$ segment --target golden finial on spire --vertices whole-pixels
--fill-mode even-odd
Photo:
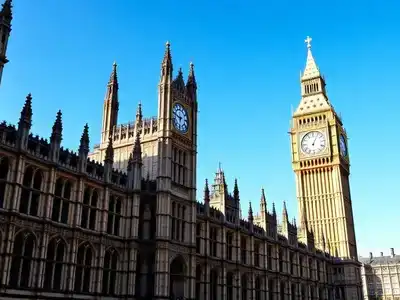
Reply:
[[[308,36],[307,37],[304,42],[307,44],[307,48],[310,49],[311,48],[311,44],[312,38]]]

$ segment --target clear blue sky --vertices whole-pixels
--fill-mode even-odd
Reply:
[[[257,211],[261,186],[265,187],[270,208],[273,200],[280,212],[283,200],[287,200],[290,217],[297,215],[294,178],[291,165],[288,131],[292,105],[296,106],[300,100],[299,71],[304,68],[306,56],[305,36],[313,36],[313,54],[327,81],[328,95],[343,119],[348,132],[351,161],[351,185],[357,238],[360,254],[367,255],[369,251],[389,253],[389,247],[395,247],[400,254],[399,221],[399,154],[400,66],[400,23],[397,19],[400,3],[396,1],[335,1],[328,4],[318,1],[212,1],[42,0],[38,1],[15,1],[13,28],[8,54],[10,62],[5,69],[0,94],[0,119],[17,122],[26,94],[31,92],[33,96],[33,133],[49,137],[57,109],[63,109],[64,145],[76,150],[84,123],[89,122],[92,145],[99,141],[103,99],[113,60],[119,63],[120,99],[120,123],[133,119],[138,101],[142,100],[145,116],[157,115],[157,85],[165,41],[170,40],[175,70],[182,66],[186,77],[189,62],[194,61],[199,89],[199,112],[198,197],[202,193],[204,177],[212,178],[220,160],[232,189],[233,177],[238,177],[244,215],[250,199]]]

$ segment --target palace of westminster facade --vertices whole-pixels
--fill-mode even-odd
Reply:
[[[341,121],[327,97],[324,80],[311,53],[310,39],[307,38],[307,63],[301,79],[302,99],[293,116],[291,133],[292,163],[295,174],[301,224],[289,221],[285,205],[279,223],[274,205],[267,202],[265,193],[261,190],[260,213],[254,214],[250,205],[247,220],[241,219],[239,187],[236,180],[231,193],[227,187],[224,172],[220,167],[210,185],[206,179],[202,202],[196,202],[197,131],[198,98],[194,67],[191,63],[186,83],[181,70],[174,78],[170,46],[168,42],[161,66],[157,117],[144,119],[140,103],[133,123],[121,125],[117,123],[119,106],[117,68],[115,63],[107,86],[103,109],[103,120],[100,144],[89,154],[88,125],[84,126],[78,151],[74,152],[61,147],[63,128],[61,111],[57,113],[49,140],[31,135],[32,115],[32,96],[27,95],[17,127],[3,122],[0,126],[0,299],[173,299],[228,300],[363,299],[354,228],[349,183],[349,162],[346,134]],[[0,15],[0,77],[7,61],[6,52],[12,19],[11,0],[5,0]]]

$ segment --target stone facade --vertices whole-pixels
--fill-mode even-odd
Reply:
[[[62,148],[62,112],[58,111],[49,140],[32,135],[32,97],[28,94],[17,126],[5,123],[0,124],[0,291],[1,299],[63,299],[175,299],[179,297],[202,300],[233,299],[273,300],[362,299],[359,262],[351,257],[334,257],[329,244],[321,243],[307,214],[302,214],[299,226],[289,219],[285,204],[280,223],[274,205],[267,202],[265,193],[261,190],[260,211],[256,216],[250,204],[248,219],[242,219],[239,188],[236,180],[230,193],[222,168],[218,169],[210,186],[206,180],[202,202],[196,202],[197,130],[197,85],[192,63],[185,83],[181,69],[174,79],[170,44],[167,43],[161,67],[157,117],[144,118],[140,103],[134,121],[125,125],[117,125],[119,107],[117,65],[113,66],[104,101],[103,122],[100,143],[89,153],[89,127],[84,125],[78,152]]]
[[[383,252],[378,256],[374,257],[372,253],[370,253],[369,257],[360,257],[359,259],[362,264],[361,275],[362,275],[364,299],[369,300],[400,300],[400,255],[396,255],[394,248],[390,248],[390,255],[384,256]]]

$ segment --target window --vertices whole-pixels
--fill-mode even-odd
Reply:
[[[285,300],[285,286],[286,286],[285,282],[282,282],[281,280],[280,285],[280,298],[281,300]]]
[[[299,265],[300,273],[300,277],[303,277],[304,274],[303,269],[303,258],[301,255],[299,258]]]
[[[243,274],[241,278],[241,292],[242,296],[241,299],[248,299],[248,279],[246,274]]]
[[[173,240],[175,240],[183,242],[185,241],[185,221],[186,207],[181,204],[174,202],[172,204],[172,218],[171,235]]]
[[[96,220],[97,204],[98,198],[98,194],[96,190],[92,188],[86,187],[84,192],[84,196],[82,208],[81,225],[82,228],[86,228],[88,229],[95,230]]]
[[[294,258],[295,254],[294,252],[290,252],[289,257],[290,270],[290,274],[292,274],[293,276],[294,272],[294,263],[295,259]]]
[[[256,267],[260,267],[260,243],[258,242],[256,242],[254,246],[254,264]]]
[[[296,284],[291,284],[291,300],[295,300],[297,299],[296,294],[297,290],[296,292]],[[325,298],[320,298],[323,299]]]
[[[76,266],[74,291],[78,293],[85,292],[89,292],[90,290],[91,273],[93,256],[93,252],[89,245],[90,244],[82,244],[78,249]]]
[[[227,277],[226,281],[227,287],[227,300],[233,300],[234,281],[234,277],[232,273],[230,271],[228,274],[227,272]]]
[[[257,278],[256,276],[255,283],[255,300],[261,300],[262,298],[261,294],[262,296],[261,286],[262,286],[261,282],[261,278],[258,276]]]
[[[233,240],[233,233],[231,232],[227,232],[226,235],[226,245],[227,259],[232,261],[233,260],[233,247],[234,249]]]
[[[273,250],[272,245],[268,244],[267,247],[267,261],[268,265],[267,266],[268,270],[272,270],[273,268],[273,252],[272,254]]]
[[[218,295],[218,271],[214,269],[210,271],[210,281],[211,279],[210,286],[210,300],[219,300],[220,298]]]
[[[111,195],[109,199],[108,219],[107,228],[107,233],[110,234],[118,236],[119,234],[119,230],[121,215],[121,202],[119,198],[112,195]]]
[[[308,259],[309,273],[309,278],[312,279],[313,279],[313,262],[311,258]]]
[[[4,203],[6,196],[6,183],[8,175],[9,169],[9,162],[8,158],[4,157],[0,157],[0,208],[4,208]]]
[[[68,221],[69,207],[69,203],[71,199],[72,186],[69,181],[61,178],[58,178],[56,182],[54,195],[53,202],[52,214],[51,219],[56,222],[60,222],[66,224]]]
[[[43,178],[42,173],[39,169],[34,169],[31,165],[25,169],[22,187],[22,190],[20,198],[20,203],[19,210],[21,213],[28,214],[33,216],[37,216],[38,212],[40,193]]]
[[[104,259],[103,280],[102,288],[103,292],[103,294],[108,295],[112,295],[116,294],[117,273],[118,271],[117,267],[118,261],[118,257],[117,253],[114,249],[110,249],[106,251]]]
[[[201,295],[205,292],[203,291],[202,290],[202,270],[200,265],[197,265],[196,268],[196,299],[201,299]]]
[[[247,247],[246,237],[241,237],[241,250],[240,248],[241,256],[241,262],[242,264],[246,264],[247,262],[247,251],[246,247]]]
[[[269,279],[268,282],[268,299],[274,299],[275,289],[275,281],[273,279]]]
[[[197,223],[196,228],[196,253],[201,253],[201,229],[202,223]]]
[[[279,270],[280,272],[284,272],[284,249],[280,248],[279,251]]]
[[[63,285],[64,279],[63,281],[66,264],[65,257],[67,253],[66,248],[66,244],[62,239],[58,238],[53,238],[48,245],[47,252],[46,261],[46,265],[44,281],[44,288],[47,290],[61,290],[64,288]]]
[[[218,253],[217,254],[218,236],[218,229],[215,227],[210,227],[209,238],[209,255],[212,256],[217,257]]]
[[[29,281],[34,257],[34,253],[35,243],[36,240],[33,234],[29,232],[19,232],[15,238],[12,259],[10,278],[10,285],[14,287],[23,287],[25,288],[31,286]]]
[[[186,168],[187,162],[187,155],[185,151],[181,150],[178,149],[174,147],[173,149],[172,170],[172,178],[174,182],[183,185],[187,184],[187,166]]]

